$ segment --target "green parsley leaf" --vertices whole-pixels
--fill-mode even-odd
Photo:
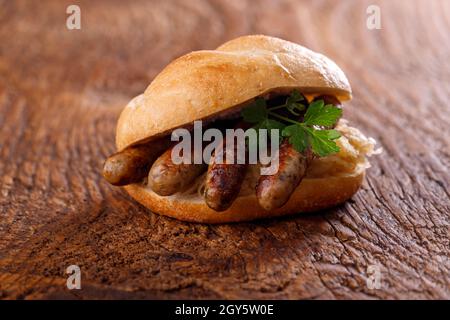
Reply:
[[[307,128],[300,124],[294,124],[284,128],[282,132],[282,136],[287,137],[288,137],[289,141],[290,144],[299,152],[304,152],[309,146],[309,140],[308,135]]]
[[[286,101],[286,105],[295,103],[304,100],[304,98],[300,93],[298,90],[293,90],[289,97],[288,97]]]
[[[259,144],[259,133],[258,133],[260,129],[266,129],[268,130],[267,134],[270,139],[271,135],[271,130],[280,130],[280,139],[282,138],[281,134],[282,130],[286,127],[286,125],[276,120],[266,118],[266,119],[258,123],[254,126],[251,128],[254,128],[257,132],[257,140]]]
[[[304,122],[302,123],[297,120],[300,112],[305,110],[307,103],[304,97],[295,89],[286,100],[285,104],[268,108],[266,102],[263,98],[256,98],[254,102],[241,111],[242,116],[245,122],[252,123],[254,129],[281,130],[281,136],[288,138],[289,143],[299,152],[303,152],[309,148],[311,148],[314,154],[323,157],[333,153],[339,152],[339,148],[334,140],[338,139],[341,135],[337,130],[325,130],[316,129],[315,126],[324,126],[326,127],[334,125],[342,114],[342,110],[330,104],[326,105],[323,100],[315,101],[310,103],[304,117]],[[288,117],[274,111],[280,109],[288,110],[294,117]],[[280,121],[273,119],[273,117],[282,119]],[[284,123],[291,123],[289,126]]]
[[[299,116],[301,111],[304,111],[305,107],[303,104],[299,103],[301,101],[305,101],[304,97],[300,94],[298,90],[294,90],[291,94],[286,100],[285,106],[291,114],[296,115],[294,116]],[[298,110],[299,112],[295,111]]]
[[[254,128],[257,129],[266,129],[270,130],[275,129],[281,130],[285,128],[287,126],[282,123],[276,120],[266,118],[266,119],[257,124]]]
[[[314,153],[319,156],[323,157],[333,153],[339,152],[339,148],[333,140],[337,139],[341,136],[339,132],[335,130],[317,130],[306,126],[301,124],[295,124],[286,127],[281,134],[285,137],[289,137],[289,143],[299,152],[304,152],[307,148],[311,146]]]
[[[293,103],[286,105],[286,107],[292,114],[296,116],[300,116],[300,112],[303,111],[304,111],[305,107],[304,105],[297,103]],[[299,112],[295,111],[298,110]]]
[[[327,131],[328,133],[328,138],[331,140],[335,140],[341,137],[341,133],[339,131],[332,129],[334,130],[321,130],[323,131]]]
[[[330,104],[325,106],[323,100],[319,100],[311,103],[308,108],[304,118],[304,124],[311,126],[315,125],[320,126],[331,126],[335,124],[342,114],[342,109],[336,107]]]
[[[268,112],[266,102],[264,99],[259,97],[260,98],[255,99],[255,101],[241,111],[241,114],[244,120],[245,121],[249,123],[257,123],[265,120],[268,116]]]
[[[306,128],[311,146],[314,153],[321,157],[327,156],[327,155],[339,152],[340,148],[337,145],[334,140],[338,139],[341,136],[339,132],[335,130],[317,130],[310,128]]]
[[[291,105],[287,105],[286,107],[289,111],[292,114],[296,116],[298,116],[301,114],[295,111],[295,109],[296,109],[294,104],[289,104]]]

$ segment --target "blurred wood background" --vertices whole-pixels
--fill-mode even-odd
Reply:
[[[417,298],[450,299],[449,187],[450,183],[450,2],[445,0],[345,1],[176,0],[168,1],[0,1],[0,297],[5,299],[70,298],[249,298],[268,299]],[[347,74],[354,90],[354,100],[347,104],[344,116],[365,133],[377,139],[385,152],[374,158],[363,188],[345,205],[320,213],[260,222],[214,226],[184,223],[153,214],[135,202],[123,190],[109,186],[100,176],[103,159],[114,151],[114,128],[119,112],[129,99],[142,92],[160,70],[173,59],[192,50],[211,49],[236,36],[257,33],[278,36],[302,44],[335,60]],[[80,265],[82,274],[82,290],[66,290],[66,268],[73,264]],[[66,30],[66,7],[77,3],[81,9],[81,30]],[[368,30],[366,7],[373,4],[380,6],[382,30]],[[367,283],[372,265],[380,267],[380,289],[369,289]]]

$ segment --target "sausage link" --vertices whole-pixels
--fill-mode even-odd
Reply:
[[[116,153],[106,159],[103,169],[103,177],[110,183],[117,186],[121,186],[142,181],[147,175],[151,165],[160,154],[170,145],[170,141],[158,141],[145,144],[128,147],[122,151]]]
[[[206,165],[204,164],[178,164],[174,164],[171,157],[172,147],[166,151],[153,163],[148,176],[148,184],[154,192],[162,196],[168,196],[180,191],[192,183],[200,174],[206,170]]]
[[[256,193],[258,201],[261,207],[267,210],[272,210],[281,207],[286,203],[305,175],[307,168],[313,157],[310,149],[309,149],[302,153],[295,150],[286,138],[280,145],[278,156],[279,158],[279,168],[276,174],[270,175],[265,175],[260,177],[256,188]]]
[[[233,164],[227,164],[226,157],[227,152],[224,139],[223,146],[223,153],[214,154],[208,167],[206,178],[204,197],[207,205],[212,209],[216,211],[223,211],[229,208],[237,197],[238,196],[244,179],[247,166],[246,164],[237,164],[237,144],[234,145],[234,160]],[[217,163],[217,159],[223,155],[223,164]]]

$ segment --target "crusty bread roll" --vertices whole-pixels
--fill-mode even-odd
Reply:
[[[240,37],[224,44],[215,50],[192,52],[177,59],[168,65],[153,81],[143,94],[130,101],[121,114],[117,124],[116,141],[117,149],[122,150],[128,146],[144,141],[151,141],[167,135],[175,128],[188,127],[196,120],[210,121],[237,111],[256,97],[272,93],[288,93],[297,88],[301,93],[314,95],[325,94],[335,95],[341,102],[351,99],[351,88],[343,71],[330,59],[294,43],[271,37],[257,35]],[[305,178],[297,188],[286,205],[269,213],[259,206],[254,190],[257,179],[257,166],[249,170],[238,198],[227,211],[217,212],[209,208],[201,195],[204,176],[199,177],[191,187],[184,191],[165,197],[157,195],[144,183],[124,186],[131,196],[154,212],[187,221],[210,223],[236,222],[318,210],[339,204],[350,198],[360,188],[368,163],[365,157],[373,152],[374,141],[365,137],[357,130],[348,126],[342,119],[337,128],[343,135],[337,142],[342,150],[337,154],[313,160]]]
[[[291,196],[287,204],[280,208],[269,212],[262,209],[259,205],[256,197],[254,193],[245,196],[241,196],[236,199],[230,208],[222,212],[217,212],[208,207],[201,196],[181,196],[178,194],[167,197],[162,197],[153,192],[150,188],[146,188],[139,185],[129,185],[124,187],[132,197],[145,206],[149,208],[154,212],[185,221],[215,224],[220,223],[247,221],[259,219],[293,214],[303,212],[315,211],[337,205],[346,201],[358,190],[362,182],[364,175],[364,169],[359,172],[356,172],[352,175],[338,177],[318,179],[304,179],[299,186]]]

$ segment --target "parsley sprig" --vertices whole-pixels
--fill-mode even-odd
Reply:
[[[265,99],[261,98],[257,98],[254,102],[241,111],[241,115],[246,122],[253,124],[253,129],[265,129],[270,130],[277,129],[281,131],[281,136],[289,139],[289,143],[299,152],[303,152],[309,148],[318,156],[323,157],[340,151],[335,141],[342,135],[337,130],[320,128],[333,126],[342,115],[342,109],[336,107],[331,104],[325,104],[323,100],[319,100],[308,103],[304,97],[296,90],[294,90],[284,104],[275,106],[268,107]],[[278,113],[282,110],[288,110],[288,116]],[[303,119],[299,121],[300,116],[304,113]]]

